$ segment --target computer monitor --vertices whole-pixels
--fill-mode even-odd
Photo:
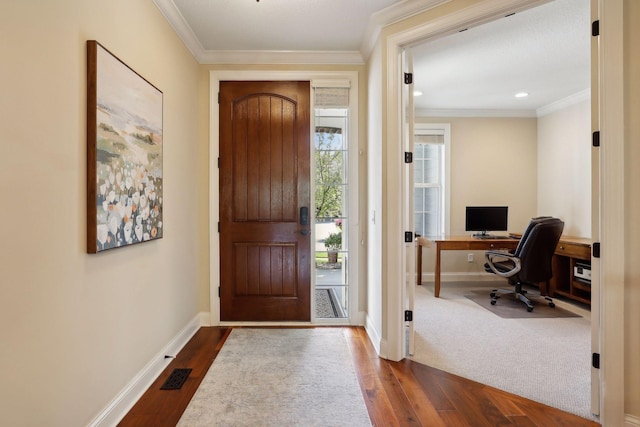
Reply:
[[[508,206],[466,206],[466,212],[465,231],[475,231],[474,236],[486,236],[488,231],[504,231],[508,230],[507,226],[508,214]]]

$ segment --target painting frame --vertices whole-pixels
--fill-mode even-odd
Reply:
[[[135,71],[95,40],[87,40],[87,252],[92,254],[163,238],[163,92]]]

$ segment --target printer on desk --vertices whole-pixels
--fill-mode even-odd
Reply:
[[[574,266],[574,277],[579,281],[586,284],[591,285],[591,265],[587,263],[576,262]]]

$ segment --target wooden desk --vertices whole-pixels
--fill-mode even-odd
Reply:
[[[553,276],[550,281],[550,287],[549,292],[550,296],[560,295],[587,304],[591,304],[591,286],[590,281],[586,282],[579,279],[574,276],[574,268],[578,262],[591,266],[591,240],[586,238],[573,237],[569,236],[562,236],[556,248],[552,262],[552,266]]]
[[[573,273],[576,262],[583,261],[590,265],[591,259],[591,239],[568,236],[563,235],[557,245],[552,263],[553,276],[549,282],[549,287],[541,283],[541,290],[545,295],[547,290],[550,296],[561,295],[590,305],[591,295],[591,286],[573,277]],[[507,239],[478,239],[471,236],[458,236],[446,237],[432,240],[422,237],[418,237],[417,272],[417,284],[421,286],[422,270],[422,247],[430,247],[433,241],[436,245],[436,262],[434,278],[434,295],[439,298],[441,279],[441,250],[479,250],[502,249],[515,249],[519,241],[520,234],[513,234],[513,238]]]
[[[466,236],[449,236],[433,240],[436,245],[436,261],[434,279],[434,293],[435,297],[439,297],[441,281],[441,251],[446,250],[477,250],[506,249],[515,249],[519,241],[517,238],[497,239],[479,239],[468,235]],[[430,246],[430,242],[427,238],[420,237],[418,240],[418,275],[417,284],[421,285],[422,267],[422,246]]]

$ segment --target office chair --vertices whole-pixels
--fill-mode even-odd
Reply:
[[[525,304],[528,312],[533,311],[533,305],[531,301],[526,295],[527,291],[522,289],[524,284],[537,284],[541,282],[547,282],[552,276],[552,258],[564,228],[564,222],[557,218],[549,217],[540,217],[532,219],[522,236],[518,245],[513,253],[502,251],[487,251],[485,255],[486,261],[485,267],[486,271],[508,279],[509,283],[514,286],[515,290],[495,289],[490,293],[492,306],[496,304],[499,294],[513,294]],[[550,307],[555,307],[553,300],[547,296],[544,296]]]

